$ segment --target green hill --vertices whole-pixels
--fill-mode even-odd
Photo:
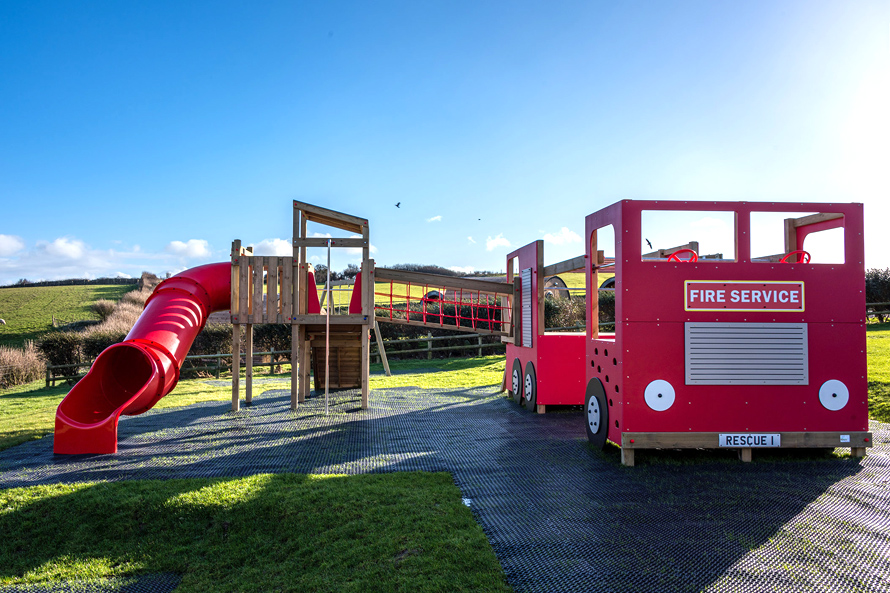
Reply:
[[[0,318],[6,321],[5,325],[0,324],[0,345],[13,346],[22,346],[26,340],[36,340],[52,328],[53,315],[60,323],[99,318],[89,308],[91,304],[101,299],[118,300],[127,292],[134,289],[135,285],[91,285],[36,287],[18,287],[0,288]]]

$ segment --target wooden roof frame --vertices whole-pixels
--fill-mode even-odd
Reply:
[[[314,222],[355,233],[362,234],[369,224],[368,220],[329,209],[306,203],[295,200],[293,202],[294,209],[299,211],[304,221]]]

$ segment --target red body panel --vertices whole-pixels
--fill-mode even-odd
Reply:
[[[622,201],[587,217],[585,235],[589,257],[593,230],[612,224],[615,233],[616,331],[614,339],[589,339],[586,346],[585,383],[595,378],[603,381],[609,401],[609,440],[620,445],[622,432],[769,432],[792,431],[864,431],[868,429],[865,336],[863,214],[862,204]],[[807,385],[686,385],[684,327],[685,322],[718,322],[756,324],[791,323],[806,324],[808,375]],[[737,247],[736,261],[699,261],[694,263],[641,260],[641,214],[644,210],[735,211]],[[843,218],[796,229],[798,241],[814,230],[844,226],[845,264],[792,264],[751,261],[749,241],[751,212],[822,212],[843,214]],[[805,307],[786,310],[687,310],[686,281],[710,283],[802,283],[805,290]],[[677,397],[668,410],[656,411],[644,402],[645,386],[658,379],[669,382]],[[828,379],[842,382],[849,389],[849,403],[835,412],[820,404],[819,389]],[[596,279],[592,267],[587,268],[587,294],[595,294]],[[588,336],[593,336],[588,308]]]
[[[544,333],[543,308],[543,269],[541,265],[543,256],[543,242],[537,241],[508,254],[507,260],[517,259],[519,271],[532,268],[531,287],[532,300],[530,329],[531,333],[531,347],[522,347],[522,319],[514,320],[517,344],[508,343],[506,350],[506,371],[508,382],[514,360],[519,359],[524,372],[529,361],[533,364],[537,380],[536,404],[541,405],[580,405],[584,403],[585,376],[583,368],[585,360],[585,335],[578,333]],[[521,295],[516,295],[515,299],[521,299]]]

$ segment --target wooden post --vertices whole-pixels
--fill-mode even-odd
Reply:
[[[240,257],[242,253],[241,241],[236,239],[232,242],[231,251],[232,268],[231,273],[231,290],[230,313],[233,330],[232,339],[232,411],[238,412],[240,405],[240,326],[241,318],[240,277]]]
[[[221,373],[221,359],[222,361],[221,353],[217,351],[217,360],[216,358],[217,363],[215,373],[215,377],[217,380],[220,379]]]
[[[364,255],[361,268],[363,281],[361,298],[364,323],[360,326],[361,336],[361,354],[360,363],[362,409],[368,409],[369,405],[370,332],[373,326],[376,330],[376,322],[374,314],[373,297],[374,280],[373,275],[373,263]],[[368,240],[368,229],[366,225],[363,230],[363,239]],[[367,254],[367,245],[362,252]]]
[[[253,324],[246,324],[246,331],[245,358],[246,373],[245,390],[245,401],[246,405],[250,405],[252,401],[253,361],[254,350],[253,345]]]
[[[478,353],[478,357],[482,357],[483,353],[482,342],[482,337],[480,334],[478,337],[477,335]]]
[[[864,447],[852,447],[851,450],[851,456],[859,458],[860,457],[865,457],[866,453],[866,448]]]
[[[739,450],[739,456],[741,461],[746,463],[752,461],[752,448],[743,448]]]
[[[635,450],[631,448],[621,447],[621,464],[628,467],[634,467],[634,452]]]
[[[391,377],[391,373],[386,354],[385,349],[379,328],[379,326],[375,317],[374,324],[374,328],[377,346],[378,346],[378,353],[384,367],[385,373],[387,377]]]
[[[240,403],[240,348],[241,326],[238,324],[233,324],[232,355],[232,411],[236,412],[239,411]]]

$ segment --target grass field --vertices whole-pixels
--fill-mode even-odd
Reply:
[[[134,289],[136,285],[80,285],[76,286],[18,287],[0,289],[0,317],[6,321],[6,325],[0,325],[0,345],[21,347],[26,340],[37,340],[52,328],[52,317],[67,322],[99,318],[90,309],[90,305],[101,299],[117,301],[127,292]]]
[[[448,474],[406,472],[380,475],[332,476],[281,474],[232,479],[200,479],[67,484],[0,490],[0,585],[71,580],[92,581],[144,573],[172,572],[183,576],[180,592],[355,591],[510,591],[499,564],[483,532]]]
[[[93,581],[144,573],[171,572],[185,575],[178,591],[509,591],[497,559],[448,474],[407,473],[357,476],[262,475],[239,479],[211,479],[59,485],[0,490],[0,584],[51,582],[74,579]],[[384,377],[381,365],[372,365],[372,389],[405,385],[458,388],[500,383],[504,358],[492,356],[475,359],[393,362],[393,377]],[[44,388],[37,382],[0,393],[0,449],[51,433],[54,411],[68,387]],[[211,386],[204,379],[182,380],[172,394],[159,401],[157,408],[174,407],[210,400],[229,401],[231,388]]]

